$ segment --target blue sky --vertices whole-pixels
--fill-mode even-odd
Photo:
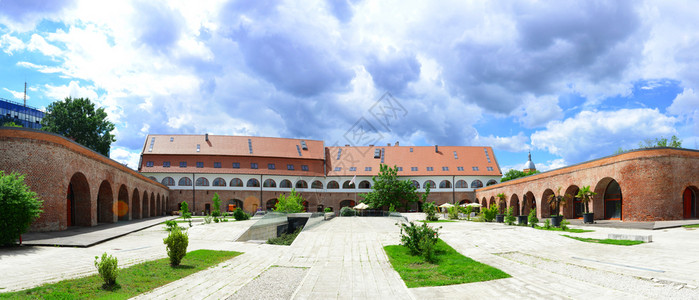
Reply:
[[[88,97],[106,109],[117,130],[110,157],[135,167],[146,134],[212,134],[274,136],[325,140],[327,145],[363,143],[346,137],[359,125],[377,130],[366,135],[378,145],[400,141],[400,145],[492,145],[502,169],[521,168],[529,150],[539,169],[547,170],[612,154],[620,147],[627,149],[648,138],[679,136],[686,148],[698,149],[699,139],[699,3],[692,1],[468,1],[419,2],[415,1],[74,1],[0,0],[0,97],[21,102],[25,80],[28,85],[28,104],[40,108],[66,97]],[[395,109],[387,123],[375,118],[377,107],[391,103]],[[382,98],[388,91],[393,98]]]

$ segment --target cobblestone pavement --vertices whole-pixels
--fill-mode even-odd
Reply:
[[[464,255],[499,268],[510,274],[511,278],[470,284],[408,289],[390,265],[381,247],[399,242],[399,232],[395,219],[371,217],[348,217],[333,219],[301,233],[292,246],[279,246],[233,241],[256,221],[233,222],[194,226],[190,231],[190,250],[201,249],[234,250],[246,253],[219,265],[154,290],[136,298],[216,299],[227,298],[272,266],[304,267],[309,268],[291,298],[303,299],[464,299],[500,296],[519,298],[699,298],[699,230],[679,228],[652,231],[596,227],[594,232],[570,235],[599,238],[605,238],[608,233],[653,235],[653,242],[634,246],[621,246],[584,243],[561,236],[559,232],[545,231],[499,224],[470,222],[440,223],[441,238]],[[118,256],[121,267],[166,256],[162,240],[166,235],[161,226],[156,226],[87,248],[24,247],[0,250],[0,291],[23,289],[41,284],[96,273],[92,262],[95,256],[105,252]],[[409,219],[421,218],[422,214],[406,214]]]

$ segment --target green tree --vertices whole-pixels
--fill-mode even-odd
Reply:
[[[181,205],[181,214],[184,219],[188,219],[191,218],[191,214],[189,211],[187,202],[182,202]]]
[[[554,205],[554,214],[551,214],[551,216],[558,216],[560,212],[560,205],[564,204],[566,203],[566,199],[571,198],[570,194],[561,195],[561,191],[562,187],[558,187],[557,192],[553,194],[552,194],[548,197],[548,201],[549,205]]]
[[[536,170],[532,170],[527,172],[519,171],[521,170],[511,169],[502,176],[501,182],[503,182],[523,177],[531,175],[540,173],[540,171]]]
[[[591,190],[591,188],[588,184],[588,186],[584,186],[578,190],[576,197],[580,198],[584,206],[585,213],[589,213],[589,209],[588,204],[592,198],[592,196],[598,194]]]
[[[398,178],[396,165],[393,168],[381,163],[379,175],[371,177],[373,181],[372,190],[370,193],[359,195],[364,198],[364,202],[371,208],[379,208],[385,206],[397,208],[404,207],[409,203],[418,201],[420,199],[416,191],[417,188],[408,180],[401,180]],[[423,203],[427,198],[429,194],[429,186],[426,186],[426,192],[423,196]]]
[[[278,197],[278,201],[275,206],[274,211],[277,212],[290,213],[294,213],[303,212],[304,210],[303,202],[304,200],[302,196],[296,193],[295,189],[292,188],[290,195],[288,197],[283,194]]]
[[[95,110],[95,105],[87,98],[74,98],[68,97],[63,101],[57,101],[50,104],[42,121],[42,130],[59,134],[73,139],[78,143],[108,157],[111,143],[116,141],[114,137],[111,133],[115,128],[114,124],[107,120],[107,114],[102,107]]]
[[[673,135],[669,141],[667,138],[661,137],[659,140],[658,138],[652,139],[648,138],[641,142],[639,142],[639,148],[648,148],[661,147],[665,147],[682,148],[682,142],[677,136]]]
[[[215,193],[212,199],[213,204],[214,208],[211,214],[212,216],[217,217],[221,215],[220,208],[221,202],[218,193]]]
[[[4,245],[13,244],[19,237],[22,233],[26,232],[32,222],[39,217],[41,211],[42,201],[38,199],[36,193],[30,190],[24,181],[24,176],[16,173],[11,173],[7,175],[2,171],[0,171],[0,245]]]

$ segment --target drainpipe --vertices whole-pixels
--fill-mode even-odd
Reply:
[[[455,177],[453,174],[452,179],[452,204],[455,204]]]
[[[262,201],[263,193],[263,176],[264,175],[260,174],[260,203],[259,208],[260,210],[263,204],[263,199]]]
[[[192,211],[196,214],[196,207],[195,192],[195,188],[196,184],[195,179],[195,175],[193,172],[192,177],[192,182],[193,192],[192,197],[193,203],[193,207]]]

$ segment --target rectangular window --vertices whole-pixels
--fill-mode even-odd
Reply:
[[[163,163],[163,167],[168,168],[170,167],[170,162],[168,161],[164,161]]]
[[[275,169],[276,167],[274,163],[269,163],[268,165],[268,169]]]
[[[293,164],[287,164],[287,170],[295,170],[295,168]]]
[[[365,171],[372,171],[372,167],[365,167]]]
[[[426,170],[429,171],[433,171],[433,167],[427,167]]]
[[[475,171],[479,171],[479,168],[477,167],[472,167],[472,170]]]
[[[356,167],[351,167],[350,166],[349,171],[356,171]]]
[[[214,168],[221,168],[221,162],[214,162]]]
[[[232,168],[239,169],[240,167],[240,163],[236,162],[235,162],[233,163],[232,164]]]
[[[256,163],[251,163],[251,169],[258,169],[258,164]]]
[[[403,171],[403,168],[401,167],[397,167],[397,171],[400,171],[398,172]]]
[[[152,167],[154,166],[154,162],[152,161],[147,161],[146,163],[146,167]]]
[[[341,167],[336,167],[335,166],[334,171],[341,171]]]
[[[411,171],[418,171],[418,167],[411,167]]]
[[[303,171],[309,171],[309,166],[307,165],[303,165],[301,166],[302,170]]]
[[[413,152],[413,148],[411,148],[413,147],[409,148],[409,152]]]
[[[445,171],[449,171],[449,167],[444,166],[443,168],[442,166],[442,170]]]
[[[204,163],[202,162],[196,162],[196,167],[198,168],[202,168],[204,167]]]
[[[458,168],[457,166],[457,171],[464,171],[464,167],[460,166]]]
[[[180,162],[180,165],[179,163],[180,168],[185,168],[187,167],[187,163],[186,161],[184,162]]]
[[[490,171],[494,171],[493,167],[487,167],[487,170]]]
[[[196,151],[196,152],[200,152],[200,144],[197,144]]]

